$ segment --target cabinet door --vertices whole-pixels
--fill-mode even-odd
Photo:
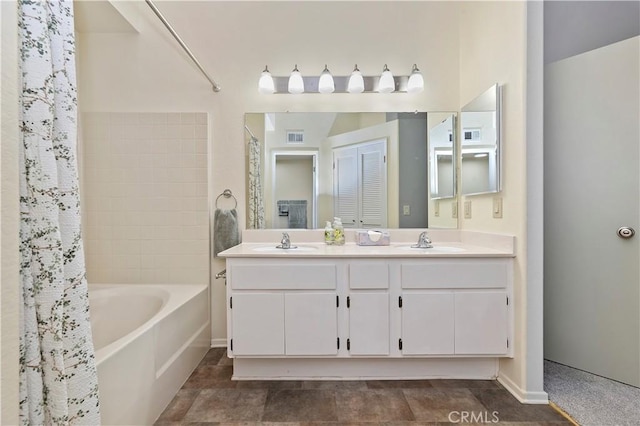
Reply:
[[[402,353],[406,355],[454,354],[454,296],[452,292],[413,292],[402,294]]]
[[[507,352],[508,324],[508,308],[506,300],[507,294],[503,291],[493,291],[479,292],[460,292],[455,294],[455,354],[503,354]]]
[[[284,355],[284,295],[280,293],[235,293],[232,297],[232,307],[231,311],[233,332],[233,355]]]
[[[349,328],[350,350],[350,355],[388,355],[390,351],[389,318],[389,294],[386,292],[353,292],[349,297]]]
[[[285,300],[284,318],[285,326],[286,355],[337,355],[337,316],[336,293],[305,293],[285,293]]]

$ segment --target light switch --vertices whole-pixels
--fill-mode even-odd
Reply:
[[[493,208],[492,210],[493,218],[501,218],[503,217],[502,198],[503,197],[494,197],[493,200]]]
[[[464,218],[467,219],[471,219],[472,215],[471,202],[472,201],[468,200],[464,202]]]
[[[403,215],[406,216],[410,216],[410,205],[403,205]]]
[[[440,209],[439,200],[436,200],[434,203],[434,215],[435,217],[439,217],[440,215]]]
[[[458,218],[458,205],[457,201],[453,201],[451,205],[451,213],[452,218]]]

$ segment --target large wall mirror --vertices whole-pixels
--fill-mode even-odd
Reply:
[[[499,192],[501,188],[501,136],[500,132],[501,112],[501,87],[495,84],[462,108],[460,116],[461,166],[461,194],[468,195]]]
[[[394,228],[457,227],[457,219],[438,221],[429,210],[434,208],[434,198],[455,197],[455,171],[448,168],[446,155],[455,156],[447,128],[431,129],[445,122],[452,125],[456,113],[363,113],[319,112],[285,113],[245,113],[245,125],[251,137],[248,143],[247,175],[248,183],[247,212],[247,227],[280,229],[295,228],[321,228],[335,216],[341,217],[344,227],[363,228]],[[430,183],[430,158],[437,148],[440,163],[438,193],[434,196]],[[431,154],[428,142],[435,135],[439,135]],[[440,138],[439,132],[447,133]]]

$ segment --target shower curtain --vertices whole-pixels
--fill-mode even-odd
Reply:
[[[249,218],[248,229],[265,229],[265,219],[263,193],[262,189],[261,150],[260,144],[257,139],[252,137],[249,143]]]
[[[20,316],[20,420],[22,424],[37,425],[100,424],[97,377],[89,318],[88,295],[81,235],[77,167],[76,160],[77,106],[75,72],[75,45],[72,1],[45,1],[19,0],[19,29],[21,40],[21,58],[22,94],[21,98],[20,195],[21,220],[20,241],[22,300]]]

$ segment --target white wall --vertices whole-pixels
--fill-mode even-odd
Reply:
[[[211,178],[210,197],[229,187],[238,197],[239,206],[245,207],[245,163],[243,118],[245,112],[296,111],[410,111],[457,110],[459,106],[458,11],[462,4],[458,2],[206,2],[162,1],[158,6],[209,72],[222,86],[222,92],[213,93],[208,83],[188,59],[144,2],[124,2],[115,4],[139,29],[140,34],[80,34],[79,95],[83,111],[206,111],[212,116],[210,172]],[[348,75],[356,62],[365,75],[377,75],[385,63],[397,74],[408,74],[413,63],[417,63],[425,77],[425,92],[416,95],[404,94],[262,95],[257,92],[257,80],[266,63],[274,75],[288,75],[296,62],[303,73],[319,74],[326,62],[335,75]],[[224,284],[213,280],[213,338],[222,340],[225,335]],[[212,272],[224,269],[224,260],[214,260]]]
[[[18,424],[18,370],[18,352],[19,338],[18,329],[20,291],[18,238],[19,222],[18,163],[19,131],[18,124],[18,73],[17,6],[15,1],[1,1],[0,8],[1,53],[0,59],[2,78],[0,82],[1,101],[0,108],[1,145],[0,150],[0,209],[1,213],[0,226],[0,342],[0,424]]]
[[[515,325],[514,359],[500,360],[500,377],[521,399],[528,399],[526,370],[527,358],[527,280],[527,187],[525,115],[526,62],[527,46],[526,34],[527,2],[468,2],[461,8],[460,21],[460,105],[464,105],[483,92],[496,82],[503,85],[503,191],[497,195],[503,198],[503,219],[492,218],[492,204],[494,195],[464,196],[461,201],[472,201],[472,219],[465,219],[460,215],[460,228],[470,230],[477,230],[511,234],[516,236],[516,252],[514,276],[514,295]]]

